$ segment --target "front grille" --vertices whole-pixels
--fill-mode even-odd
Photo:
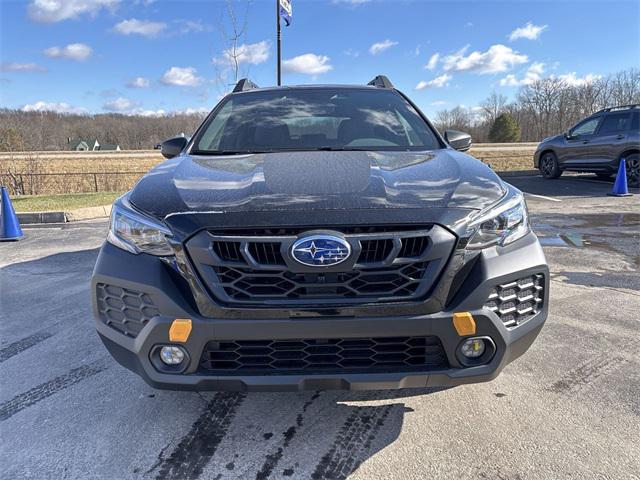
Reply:
[[[351,373],[424,371],[447,368],[448,363],[440,340],[434,336],[426,337],[403,337],[327,339],[261,340],[246,340],[210,342],[205,346],[199,365],[199,373],[211,375],[255,374],[264,375]]]
[[[400,257],[418,257],[422,255],[427,246],[427,242],[425,237],[410,237],[402,239],[402,247],[399,254]]]
[[[249,243],[249,253],[253,259],[255,259],[257,263],[265,265],[284,265],[285,263],[280,250],[280,243],[276,242],[262,242],[258,243]]]
[[[150,319],[160,314],[158,310],[154,305],[152,300],[147,294],[111,285],[99,283],[96,287],[97,305],[100,319],[104,323],[122,334],[135,338]]]
[[[386,227],[380,231],[368,231],[367,227],[347,227],[325,232],[329,234],[340,235],[351,245],[352,256],[342,263],[328,268],[310,266],[297,263],[290,254],[291,246],[306,233],[291,228],[281,229],[216,232],[203,231],[188,241],[186,246],[196,269],[208,290],[218,303],[240,307],[253,305],[270,306],[338,305],[343,304],[417,300],[424,299],[429,294],[451,253],[455,243],[455,237],[443,228],[436,226],[423,226],[403,231],[393,231]]]
[[[363,263],[372,263],[383,262],[390,254],[393,248],[393,241],[390,239],[381,239],[379,240],[365,240],[361,242],[362,249],[359,257],[358,262]]]
[[[541,310],[544,300],[544,290],[545,280],[543,274],[535,274],[518,280],[500,285],[492,289],[486,302],[484,307],[496,313],[506,327],[511,328],[518,326],[530,319]]]
[[[277,297],[289,299],[309,299],[313,297],[322,298],[337,296],[348,298],[390,295],[402,297],[412,296],[416,291],[427,268],[427,262],[399,265],[395,267],[347,272],[325,273],[294,273],[287,271],[258,271],[250,269],[223,267],[213,267],[219,281],[219,285],[229,297],[236,300],[267,299]]]
[[[222,259],[226,261],[233,262],[242,262],[243,258],[240,249],[240,242],[224,241],[212,241],[212,247],[215,253]]]

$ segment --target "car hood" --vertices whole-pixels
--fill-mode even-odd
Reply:
[[[490,168],[468,155],[449,149],[421,152],[292,152],[223,156],[200,156],[182,155],[158,165],[141,179],[130,194],[129,200],[137,209],[166,221],[178,215],[232,214],[237,221],[250,218],[252,223],[269,213],[269,222],[284,221],[289,217],[283,212],[301,212],[309,216],[309,212],[356,210],[379,211],[460,209],[470,211],[483,209],[497,202],[506,192],[505,185]]]
[[[561,134],[557,134],[559,135],[555,135],[548,137],[545,138],[539,143],[538,150],[540,149],[540,145],[546,144],[548,143],[552,143],[561,139],[564,136]]]

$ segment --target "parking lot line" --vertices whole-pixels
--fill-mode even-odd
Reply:
[[[561,200],[547,196],[535,194],[527,193],[529,192],[524,192],[526,196],[527,195],[530,196],[547,200],[557,202],[561,202]]]

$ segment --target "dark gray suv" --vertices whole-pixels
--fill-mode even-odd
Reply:
[[[523,193],[500,179],[488,166],[462,152],[470,147],[470,136],[448,130],[442,137],[420,111],[383,76],[364,86],[311,86],[260,88],[244,79],[215,108],[190,140],[181,136],[162,143],[162,154],[169,160],[155,167],[113,205],[109,235],[99,254],[92,279],[93,305],[99,335],[116,360],[159,388],[207,390],[265,390],[378,389],[447,386],[491,380],[528,349],[546,322],[549,302],[549,273],[544,253],[531,228]]]
[[[630,186],[638,186],[640,158],[640,105],[630,105],[604,109],[593,114],[562,134],[542,140],[534,155],[534,168],[539,168],[543,178],[556,179],[565,171],[593,172],[602,178],[607,178],[616,173],[621,159],[626,158],[627,180]]]

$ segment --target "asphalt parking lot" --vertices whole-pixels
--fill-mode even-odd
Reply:
[[[202,393],[155,391],[132,373],[117,365],[108,355],[94,331],[90,305],[89,280],[96,255],[106,233],[107,221],[25,228],[26,238],[17,243],[0,244],[0,477],[8,479],[88,478],[103,479],[155,478],[262,479],[272,478],[436,479],[640,479],[640,343],[637,336],[640,331],[640,195],[624,198],[607,197],[612,185],[585,174],[547,182],[537,177],[515,177],[506,179],[526,192],[534,226],[544,246],[552,273],[550,319],[530,351],[508,367],[494,382],[442,390],[408,390],[395,392],[237,393]]]

